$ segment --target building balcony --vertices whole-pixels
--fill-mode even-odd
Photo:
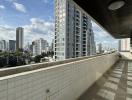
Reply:
[[[131,93],[132,89],[132,60],[131,62],[132,57],[130,53],[126,52],[121,52],[120,54],[122,55],[122,59],[119,60],[100,78],[89,88],[88,89],[84,94],[80,96],[78,100],[89,100],[87,99],[92,100],[132,100],[132,91]]]
[[[0,69],[0,100],[87,100],[88,98],[92,98],[88,100],[113,100],[113,98],[117,98],[114,100],[121,100],[118,98],[131,98],[131,61],[125,60],[131,57],[129,53],[121,53],[124,60],[120,60],[119,57],[119,53],[117,52],[113,52],[113,53],[97,55],[88,57],[82,57],[74,59],[67,59],[67,60],[48,63],[42,63],[10,68]],[[121,99],[124,100],[126,99]]]

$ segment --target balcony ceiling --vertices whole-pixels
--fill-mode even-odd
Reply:
[[[110,33],[113,37],[118,38],[126,38],[130,37],[130,35],[132,32],[132,0],[126,0],[126,4],[121,8],[117,10],[113,11],[112,11],[108,9],[108,5],[111,0],[74,0],[77,4],[83,8],[93,19],[95,19],[98,24],[99,24]]]

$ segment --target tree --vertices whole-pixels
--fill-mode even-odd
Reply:
[[[54,53],[54,51],[51,51],[50,54],[53,59]]]
[[[0,52],[0,56],[2,57],[6,57],[10,54],[7,52]]]
[[[23,57],[18,57],[17,60],[17,66],[26,65],[25,58]]]
[[[6,57],[0,57],[0,67],[3,67],[7,65],[7,61]]]
[[[43,58],[46,57],[47,57],[47,55],[44,51],[41,55]]]
[[[16,51],[21,52],[25,51],[21,48],[20,48]]]
[[[17,51],[16,51],[14,55],[17,56],[22,56],[23,54],[23,52]]]
[[[48,51],[47,54],[47,56],[49,56],[53,57],[54,56],[54,52],[52,51]]]
[[[34,59],[35,63],[39,63],[42,57],[41,55],[37,55],[37,57],[36,55]]]
[[[10,67],[18,66],[17,65],[17,57],[15,56],[9,56],[8,59],[8,63]]]

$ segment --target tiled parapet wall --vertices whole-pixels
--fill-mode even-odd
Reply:
[[[29,71],[30,71],[42,68],[46,68],[52,66],[63,64],[72,62],[76,61],[83,60],[95,57],[97,57],[110,54],[110,53],[106,54],[101,54],[92,56],[80,57],[75,59],[75,58],[68,59],[61,61],[52,62],[48,63],[50,62],[46,63],[40,63],[28,65],[16,67],[8,68],[0,69],[0,77],[6,76],[10,75],[24,72]]]
[[[7,75],[0,78],[0,100],[75,100],[86,90],[98,79],[102,76],[102,74],[106,72],[118,59],[118,53],[110,53],[112,54],[108,54],[100,56],[96,56],[91,58],[74,60],[74,61],[68,63],[58,64],[55,65],[50,67],[45,68],[41,68],[34,70],[24,72],[20,73]]]

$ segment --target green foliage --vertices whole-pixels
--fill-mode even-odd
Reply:
[[[8,65],[12,67],[17,66],[17,57],[15,56],[9,56],[8,59]]]
[[[6,57],[0,57],[0,67],[3,67],[7,65],[7,61]]]
[[[43,52],[41,55],[43,58],[48,56],[47,53]]]
[[[6,57],[10,54],[8,52],[0,52],[0,57]]]
[[[9,67],[18,66],[25,65],[26,64],[25,59],[29,60],[29,62],[34,61],[35,63],[39,63],[41,59],[42,58],[49,57],[53,57],[54,53],[53,51],[48,51],[46,54],[45,52],[40,55],[34,57],[34,59],[31,58],[31,53],[27,51],[19,50],[15,51],[17,52],[4,52],[0,51],[0,67],[9,66]]]
[[[28,53],[23,53],[22,51],[18,50],[15,52],[0,52],[0,67],[9,66],[9,67],[18,66],[25,65],[26,63],[25,64],[25,59],[30,59],[30,55],[26,54]]]
[[[39,63],[42,57],[41,55],[37,55],[37,57],[36,55],[34,59],[35,63]]]
[[[17,51],[13,54],[16,56],[22,56],[23,54],[23,52]]]
[[[47,54],[47,56],[49,56],[53,57],[54,56],[54,52],[52,51],[48,51]]]

